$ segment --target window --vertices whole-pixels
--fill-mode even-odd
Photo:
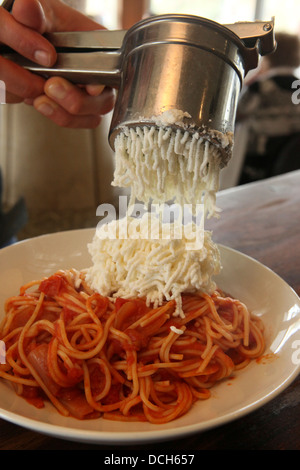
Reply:
[[[261,14],[263,15],[261,19],[269,19],[273,16],[275,16],[275,35],[277,31],[284,31],[288,32],[292,34],[300,34],[300,4],[299,0],[286,0],[283,2],[280,0],[263,0],[262,5]]]
[[[300,34],[300,4],[299,0],[287,0],[283,3],[282,0],[242,0],[212,0],[208,2],[201,0],[163,0],[150,0],[150,13],[155,15],[168,13],[191,14],[204,17],[223,24],[241,21],[270,20],[274,15],[275,19],[275,30],[286,31],[293,33]]]
[[[92,18],[100,24],[104,25],[107,29],[119,29],[119,11],[121,4],[120,0],[111,0],[108,2],[105,0],[64,0],[67,4],[88,16]]]
[[[232,23],[238,21],[253,21],[255,14],[256,0],[245,0],[242,2],[239,0],[216,0],[208,2],[201,0],[165,0],[162,2],[159,0],[151,0],[150,5],[150,10],[153,15],[170,13],[191,14],[207,18],[220,23]]]

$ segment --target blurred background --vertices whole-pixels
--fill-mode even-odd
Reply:
[[[0,161],[1,179],[0,192],[1,200],[0,227],[3,234],[0,243],[1,247],[17,237],[21,239],[57,231],[97,226],[96,207],[103,202],[116,205],[121,190],[111,187],[114,167],[114,156],[107,139],[111,115],[106,116],[97,130],[75,130],[59,128],[30,107],[22,104],[14,105],[0,104]],[[127,29],[142,18],[152,15],[168,13],[180,13],[198,15],[222,23],[232,23],[238,21],[269,20],[275,16],[275,32],[282,32],[299,39],[300,29],[300,0],[242,0],[211,0],[207,2],[203,0],[102,0],[67,0],[68,4],[90,16],[109,29]],[[247,141],[244,130],[239,133],[234,157],[230,166],[224,171],[221,181],[221,189],[225,189],[236,185],[270,176],[269,170],[257,171],[250,168],[250,176],[242,181],[242,174],[246,165]],[[294,146],[292,161],[276,170],[277,174],[299,168],[299,139]],[[285,64],[279,66],[291,80],[299,77],[299,59],[297,46],[292,45],[292,50],[296,46],[297,66]],[[300,129],[300,105],[294,105],[293,114],[293,133],[299,137]],[[263,67],[259,67],[247,79],[246,86],[252,86]],[[290,83],[284,79],[286,92],[292,93]],[[246,115],[251,114],[252,110],[245,105]],[[278,116],[278,108],[272,111]]]

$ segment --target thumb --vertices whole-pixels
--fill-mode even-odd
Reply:
[[[46,13],[40,1],[38,0],[15,0],[13,5],[12,12],[13,17],[20,23],[42,34],[43,33],[52,28],[48,26],[52,21],[51,17],[49,17],[49,12]]]

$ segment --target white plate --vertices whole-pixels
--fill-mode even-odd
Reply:
[[[167,440],[183,437],[193,433],[203,431],[239,418],[265,404],[279,394],[292,382],[299,372],[299,362],[296,347],[298,346],[300,323],[300,299],[292,289],[276,274],[258,262],[234,250],[220,246],[223,268],[222,274],[218,277],[218,286],[246,303],[253,313],[262,316],[266,329],[267,352],[276,353],[276,359],[254,362],[238,374],[234,380],[229,380],[214,387],[210,400],[197,402],[189,413],[174,422],[161,425],[154,425],[147,423],[129,423],[115,422],[102,419],[87,421],[81,421],[60,416],[50,404],[40,411],[12,392],[10,384],[0,381],[0,417],[15,424],[44,434],[74,441],[113,444],[134,444]],[[57,269],[82,268],[90,266],[91,262],[86,246],[92,239],[94,230],[85,229],[47,235],[24,241],[0,250],[0,301],[1,307],[6,298],[18,292],[20,286],[28,281],[50,275]]]

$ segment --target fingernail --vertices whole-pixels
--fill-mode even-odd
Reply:
[[[47,88],[47,94],[51,96],[53,98],[60,100],[65,98],[67,93],[67,92],[66,88],[62,85],[56,84],[50,84]]]
[[[49,54],[45,51],[41,50],[37,50],[34,54],[35,61],[44,66],[50,66],[51,62],[51,58]]]
[[[42,104],[38,105],[36,109],[42,114],[47,117],[51,116],[53,114],[54,110],[54,109],[50,104],[46,103],[40,103]]]

